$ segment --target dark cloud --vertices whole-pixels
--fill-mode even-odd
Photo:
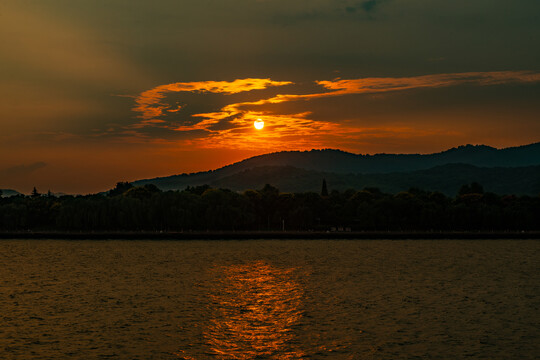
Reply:
[[[238,126],[232,122],[235,120],[241,118],[241,114],[235,114],[237,115],[230,116],[226,118],[221,120],[217,123],[208,127],[209,130],[214,131],[218,131],[234,129]]]
[[[361,5],[360,5],[363,10],[369,13],[374,11],[381,1],[375,0],[369,0],[361,3]]]
[[[383,0],[366,0],[368,1],[363,1],[353,6],[346,6],[345,8],[345,12],[349,14],[366,13],[370,16],[369,17],[370,19],[373,14],[373,13],[377,11],[382,3],[385,1]]]

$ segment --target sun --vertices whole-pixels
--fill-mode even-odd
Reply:
[[[259,130],[263,129],[264,125],[264,121],[260,120],[262,119],[257,119],[254,123],[254,127],[258,130]]]

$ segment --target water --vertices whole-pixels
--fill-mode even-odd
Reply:
[[[540,357],[540,241],[279,241],[275,240],[245,241],[25,241],[0,241],[0,358],[7,359],[440,359],[535,359]]]

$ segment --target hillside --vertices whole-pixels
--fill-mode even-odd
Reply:
[[[217,170],[136,181],[134,185],[154,184],[164,190],[183,189],[187,187],[206,184],[215,187],[229,188],[237,191],[260,188],[267,182],[286,192],[319,191],[322,178],[326,178],[332,189],[361,188],[368,186],[380,187],[383,191],[396,192],[415,187],[441,191],[449,195],[454,195],[461,185],[475,181],[480,182],[487,190],[499,193],[540,194],[540,142],[535,144],[503,149],[497,149],[482,145],[468,145],[433,154],[424,155],[416,154],[391,154],[359,155],[331,149],[320,150],[279,152],[253,157]]]
[[[386,173],[427,169],[437,166],[454,163],[462,163],[482,167],[516,167],[536,165],[540,165],[540,143],[516,147],[499,149],[483,145],[467,145],[432,154],[380,154],[370,155],[354,154],[338,150],[329,149],[305,151],[287,151],[267,154],[253,157],[217,170],[222,171],[234,170],[234,172],[248,168],[263,166],[291,166],[303,169],[341,173]]]
[[[450,164],[412,172],[400,172],[385,174],[342,174],[301,169],[288,166],[265,166],[248,169],[232,175],[212,180],[207,178],[198,179],[189,177],[182,178],[182,182],[177,183],[180,190],[188,186],[195,186],[207,184],[215,188],[224,188],[236,191],[242,191],[248,189],[261,189],[267,183],[272,184],[284,192],[304,192],[309,191],[320,192],[323,178],[327,180],[329,190],[361,189],[365,187],[379,187],[383,192],[396,193],[414,187],[432,191],[439,191],[449,196],[454,196],[462,185],[476,181],[482,185],[486,191],[502,194],[517,194],[536,195],[540,194],[540,166],[512,168],[482,168],[464,164]]]
[[[12,196],[21,195],[21,193],[15,190],[11,189],[0,189],[0,191],[2,195],[2,197],[8,197]]]

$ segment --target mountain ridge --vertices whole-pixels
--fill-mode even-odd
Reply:
[[[0,189],[1,198],[2,197],[9,197],[13,196],[22,195],[21,193],[13,189]]]
[[[430,169],[405,172],[366,174],[343,174],[302,169],[289,166],[265,166],[249,168],[234,174],[209,181],[186,177],[184,182],[176,182],[173,186],[183,189],[189,186],[195,186],[208,185],[214,188],[224,188],[236,191],[243,191],[249,189],[261,189],[267,183],[272,185],[284,192],[296,193],[301,192],[320,192],[322,179],[327,181],[329,189],[341,191],[349,189],[360,189],[368,187],[376,187],[386,193],[397,193],[414,187],[429,191],[439,191],[448,196],[454,196],[462,185],[474,182],[480,182],[486,191],[502,194],[531,195],[540,194],[540,166],[506,168],[502,167],[488,168],[482,168],[467,164],[448,164],[434,167]]]
[[[480,177],[479,172],[488,173],[493,171],[487,168],[529,168],[527,177],[534,177],[537,170],[535,166],[540,165],[540,142],[521,146],[499,149],[484,145],[464,145],[433,154],[388,154],[384,153],[371,155],[354,154],[337,149],[315,149],[307,151],[289,151],[275,152],[256,156],[213,170],[202,172],[169,176],[135,181],[134,185],[154,184],[163,190],[181,190],[188,186],[207,184],[213,186],[228,184],[230,188],[238,191],[243,190],[227,179],[235,178],[235,175],[251,169],[274,168],[283,178],[298,175],[298,171],[291,169],[299,169],[317,172],[320,177],[326,174],[334,174],[344,177],[348,175],[368,175],[384,184],[384,177],[391,177],[396,182],[402,182],[406,175],[423,170],[436,169],[423,175],[433,177],[435,172],[442,172],[448,177],[447,184],[452,177],[475,182],[474,177]],[[465,177],[461,174],[450,174],[447,168],[436,168],[450,164],[460,164],[474,166],[476,170],[460,168],[456,172],[466,172],[471,176]],[[420,173],[410,175],[420,183],[412,186],[418,186],[425,181],[418,177]],[[504,176],[510,183],[515,184],[517,179],[510,180],[511,176],[505,172]],[[250,185],[236,177],[239,182],[243,183],[249,188],[255,188],[255,184]],[[283,171],[287,166],[291,168],[290,175]],[[443,192],[449,192],[449,187],[445,184]],[[388,188],[398,188],[395,184]],[[291,186],[296,191],[303,190]],[[512,187],[501,187],[508,190]],[[530,193],[528,190],[520,193]],[[400,176],[394,175],[400,172]]]

